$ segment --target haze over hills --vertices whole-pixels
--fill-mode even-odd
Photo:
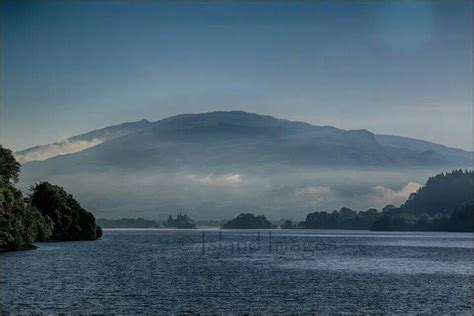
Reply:
[[[71,137],[51,144],[35,146],[27,149],[15,152],[15,157],[21,164],[33,161],[41,161],[56,156],[78,152],[97,145],[112,139],[143,130],[151,124],[148,120],[142,120],[137,122],[129,122],[96,130],[80,135]]]
[[[32,183],[45,178],[65,186],[73,186],[87,206],[96,210],[99,216],[112,217],[139,215],[154,217],[180,209],[187,210],[196,217],[223,217],[244,209],[267,209],[278,216],[298,216],[298,212],[312,208],[338,207],[342,203],[363,207],[380,206],[387,199],[376,202],[368,195],[377,188],[387,189],[390,196],[401,201],[410,189],[416,189],[415,182],[422,183],[432,172],[472,166],[472,153],[416,139],[386,135],[376,135],[366,130],[345,130],[327,126],[316,126],[301,122],[294,122],[241,111],[178,115],[155,122],[142,121],[117,125],[70,138],[62,142],[26,149],[15,154],[24,163],[22,183]],[[370,173],[364,177],[356,176],[359,172]],[[396,173],[395,177],[387,177],[387,172]],[[80,189],[80,183],[87,189]]]

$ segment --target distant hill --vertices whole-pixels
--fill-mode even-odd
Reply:
[[[340,207],[341,202],[356,209],[378,207],[388,199],[398,202],[404,197],[386,188],[397,190],[409,182],[424,181],[429,174],[472,165],[472,153],[418,140],[374,134],[366,130],[345,130],[329,126],[319,126],[239,111],[178,115],[154,122],[143,121],[121,124],[69,138],[63,152],[61,142],[17,152],[16,157],[22,157],[23,162],[20,186],[25,189],[30,184],[42,180],[53,181],[76,193],[87,207],[96,210],[101,217],[141,217],[158,218],[182,209],[196,219],[234,216],[239,211],[251,209],[279,209],[278,216],[293,216],[291,212],[297,208],[300,215],[311,207]],[[374,196],[373,187],[381,189],[378,196]],[[359,199],[359,204],[354,204],[354,199]]]
[[[250,213],[241,213],[235,218],[228,221],[224,224],[222,226],[223,229],[269,229],[274,228],[271,222],[267,220],[267,218],[263,215],[259,215],[255,216],[254,214]]]
[[[118,125],[68,139],[69,143],[101,140],[93,146],[72,154],[58,156],[41,163],[32,164],[26,169],[43,169],[47,171],[60,167],[62,173],[73,172],[92,167],[100,168],[104,166],[137,169],[160,166],[173,168],[214,166],[234,164],[245,166],[266,163],[286,164],[308,166],[367,166],[380,167],[470,164],[471,153],[421,141],[382,135],[376,135],[366,130],[343,130],[326,126],[314,126],[306,123],[289,121],[261,115],[237,111],[179,115],[152,123],[145,121]],[[21,161],[39,151],[43,152],[62,143],[58,143],[17,152],[16,155]],[[418,141],[425,146],[415,146]]]
[[[433,155],[431,156],[438,155],[437,161],[441,162],[456,162],[460,164],[464,164],[468,163],[472,165],[473,159],[473,153],[459,149],[446,146],[422,140],[397,136],[380,134],[375,136],[378,142],[385,145],[404,150],[409,150],[420,154],[419,159],[423,160],[423,158],[431,159],[425,156]],[[435,160],[436,158],[430,158]]]

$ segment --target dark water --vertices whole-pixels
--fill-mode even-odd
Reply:
[[[339,231],[272,231],[271,235],[266,231],[225,231],[221,234],[217,231],[191,231],[160,230],[156,231],[105,231],[103,239],[95,242],[42,243],[36,251],[31,251],[0,254],[2,273],[1,297],[4,312],[35,312],[52,313],[67,312],[90,313],[110,312],[121,313],[159,313],[193,311],[200,312],[288,312],[443,313],[472,314],[472,299],[474,264],[472,260],[474,238],[472,234],[441,233],[382,233]]]

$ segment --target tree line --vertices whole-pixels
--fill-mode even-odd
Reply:
[[[14,250],[33,249],[35,241],[53,241],[94,240],[102,237],[102,228],[96,224],[94,215],[83,208],[72,195],[66,192],[62,187],[46,182],[41,182],[30,187],[30,191],[26,196],[13,185],[19,181],[20,165],[15,159],[11,150],[4,148],[0,145],[0,250]]]
[[[374,208],[364,211],[357,212],[345,207],[331,212],[323,211],[315,211],[308,214],[304,221],[296,222],[289,220],[283,220],[279,225],[275,225],[263,215],[255,215],[250,212],[243,212],[231,220],[213,221],[211,223],[224,229],[268,229],[280,227],[282,229],[339,229],[385,231],[448,231],[459,232],[474,231],[473,216],[474,212],[473,193],[474,188],[473,183],[474,175],[473,171],[461,170],[455,170],[447,173],[442,173],[428,179],[425,185],[416,192],[410,195],[405,203],[398,207],[387,205],[380,211]],[[197,222],[191,219],[188,215],[179,213],[175,218],[171,216],[163,223],[164,227],[177,228],[195,228]],[[129,219],[115,220],[116,227],[123,225],[122,227],[158,227],[159,223],[138,218],[139,219]],[[103,221],[104,225],[113,221]]]
[[[307,214],[305,221],[295,222],[291,220],[284,220],[279,227],[283,229],[343,229],[383,231],[442,231],[463,232],[474,231],[474,203],[473,199],[474,185],[474,172],[460,169],[446,173],[442,173],[428,179],[425,185],[416,192],[411,194],[405,203],[398,207],[387,205],[379,212],[376,208],[357,212],[346,207],[331,212],[323,211],[317,211]],[[262,229],[275,227],[262,215],[256,216],[250,213],[243,213],[221,227],[226,228],[258,228]]]

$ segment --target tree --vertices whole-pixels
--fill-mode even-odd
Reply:
[[[35,224],[36,215],[32,211],[24,202],[22,197],[21,192],[10,186],[4,186],[0,188],[0,247],[11,250],[16,249],[21,249],[30,248],[32,244],[35,240],[37,235],[37,228]]]
[[[370,209],[366,211],[356,212],[348,208],[343,207],[338,211],[334,211],[330,213],[324,211],[320,212],[314,212],[307,215],[306,220],[299,224],[299,228],[314,229],[370,229],[375,221],[379,218],[380,214],[374,209]]]
[[[51,219],[54,224],[51,239],[56,240],[93,240],[101,237],[102,231],[100,227],[95,222],[95,218],[93,214],[83,209],[74,197],[66,192],[63,188],[46,182],[41,182],[31,188],[31,193],[30,198],[32,206],[36,207],[45,218]]]
[[[192,220],[188,215],[179,213],[175,219],[171,216],[169,216],[165,225],[166,227],[181,228],[195,228],[196,226],[192,222]]]
[[[273,228],[272,223],[266,219],[264,215],[255,216],[254,214],[250,213],[241,213],[240,215],[224,224],[222,228],[229,229],[266,229]]]
[[[292,222],[294,221],[290,220],[285,220],[285,222],[280,225],[280,228],[283,229],[292,229],[297,228],[297,225]]]
[[[432,216],[438,213],[449,214],[455,209],[473,200],[474,182],[474,171],[464,171],[460,169],[445,173],[441,173],[428,179],[425,185],[419,189],[416,193],[412,193],[404,204],[400,207],[403,213],[408,213],[415,214],[419,216],[424,213],[428,215]]]
[[[22,193],[12,185],[19,180],[18,179],[20,169],[20,165],[15,159],[11,151],[0,146],[0,248],[12,250],[21,249],[28,249],[33,247],[32,245],[38,236],[49,237],[51,225],[41,215],[38,211],[29,204],[23,197]]]
[[[7,185],[5,184],[10,184],[18,182],[20,169],[20,165],[15,159],[11,150],[4,148],[0,144],[0,184]]]
[[[446,173],[441,173],[428,179],[425,185],[416,192],[411,194],[403,205],[398,208],[391,206],[386,206],[383,210],[383,216],[372,226],[372,230],[402,230],[425,231],[474,231],[474,225],[473,221],[474,213],[473,203],[474,177],[473,171],[464,171],[459,169]]]
[[[33,248],[34,241],[59,240],[69,240],[96,239],[101,237],[102,229],[95,222],[94,216],[82,208],[76,200],[62,188],[45,182],[39,184],[32,188],[32,193],[28,198],[24,198],[21,191],[12,186],[19,180],[20,165],[15,159],[11,150],[3,148],[0,144],[0,248],[9,250],[28,249]]]

